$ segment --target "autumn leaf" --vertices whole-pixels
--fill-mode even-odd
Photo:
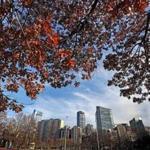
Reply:
[[[18,89],[19,87],[17,83],[13,84],[8,84],[7,87],[6,87],[8,91],[11,91],[18,92]]]
[[[46,19],[43,23],[43,29],[46,35],[48,35],[52,33],[52,28],[51,30],[50,24]]]
[[[57,33],[54,33],[52,36],[52,41],[54,45],[54,46],[58,46],[59,42],[59,37]]]
[[[30,6],[31,5],[33,0],[21,0],[22,4],[25,6]]]
[[[18,60],[20,57],[20,52],[16,52],[18,51],[14,52],[12,57],[13,57],[14,60]]]
[[[38,46],[42,45],[40,44],[40,40],[29,39],[31,40],[27,41],[29,45],[34,46],[32,45]]]
[[[10,91],[18,92],[20,86],[24,87],[26,94],[34,100],[44,87],[44,83],[49,83],[51,87],[58,88],[65,87],[76,82],[75,86],[78,86],[78,75],[75,73],[81,71],[82,76],[81,79],[90,80],[92,74],[103,60],[105,70],[106,69],[114,73],[113,77],[109,81],[108,85],[114,85],[119,87],[121,95],[128,98],[132,96],[134,101],[139,102],[150,99],[149,94],[150,87],[149,84],[149,41],[149,14],[143,12],[148,5],[148,0],[127,0],[117,1],[113,0],[102,2],[104,1],[99,2],[98,0],[91,1],[79,1],[75,3],[63,1],[59,1],[52,3],[52,1],[38,1],[28,0],[14,1],[10,2],[5,0],[2,5],[0,5],[0,59],[0,99],[0,111],[8,110],[11,106],[9,102],[14,101],[9,97],[7,97],[3,91]],[[15,104],[13,104],[12,110],[21,111]]]
[[[66,62],[66,66],[69,68],[74,68],[76,65],[76,61],[73,59],[71,59]]]
[[[73,53],[69,50],[60,49],[57,53],[57,56],[62,58],[66,57],[70,57],[72,54]]]
[[[48,79],[49,75],[48,71],[44,71],[42,74],[45,79]]]
[[[145,9],[148,5],[148,1],[146,0],[138,0],[135,4],[135,8],[142,13],[146,10]]]

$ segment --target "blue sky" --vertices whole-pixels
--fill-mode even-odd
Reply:
[[[150,104],[148,101],[141,104],[134,103],[130,100],[119,96],[119,89],[115,87],[107,87],[107,80],[111,78],[111,73],[103,69],[103,67],[99,67],[94,73],[92,79],[87,81],[82,81],[80,87],[76,88],[70,86],[65,88],[60,89],[56,89],[52,88],[47,84],[44,91],[40,94],[38,96],[37,100],[30,100],[25,94],[23,90],[13,96],[21,102],[25,104],[24,113],[32,113],[34,109],[43,112],[43,119],[55,118],[59,118],[64,120],[66,124],[71,126],[76,125],[76,115],[77,111],[81,110],[85,112],[86,118],[86,123],[92,123],[95,127],[95,116],[96,106],[101,106],[106,107],[112,109],[114,123],[127,123],[134,117],[141,117],[145,125],[150,125]],[[9,111],[9,115],[13,115],[15,114]],[[66,116],[68,116],[67,118],[66,120]]]

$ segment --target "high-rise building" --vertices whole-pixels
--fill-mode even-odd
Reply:
[[[75,126],[71,129],[71,139],[73,140],[74,144],[77,143],[78,143],[78,144],[82,142],[82,128]]]
[[[59,119],[51,119],[47,120],[43,120],[38,123],[38,131],[39,139],[42,141],[46,141],[53,138],[59,138],[59,135],[60,129],[64,127],[64,121]]]
[[[141,118],[133,118],[133,119],[129,121],[131,129],[135,132],[136,132],[138,137],[142,137],[145,133],[145,128],[143,122]]]
[[[85,128],[85,113],[81,111],[78,111],[77,114],[77,127],[79,127],[83,129]]]
[[[60,129],[60,133],[59,138],[64,139],[64,138],[69,139],[71,138],[71,130],[69,126],[65,126],[65,127]]]
[[[97,106],[96,109],[96,115],[95,113],[96,117],[96,121],[97,131],[102,132],[104,130],[108,130],[113,128],[113,122],[111,109],[106,108],[99,106]]]
[[[85,134],[86,136],[90,136],[94,131],[93,125],[89,124],[87,124],[85,128]]]
[[[38,134],[38,137],[40,141],[43,141],[44,128],[46,121],[44,120],[42,120],[38,122],[38,126],[37,130]]]
[[[43,113],[39,111],[37,111],[36,114],[36,118],[37,122],[41,120],[42,120]]]
[[[36,120],[36,122],[38,122],[42,120],[42,117],[43,113],[39,111],[38,111],[35,109],[34,109],[32,114],[32,118]]]

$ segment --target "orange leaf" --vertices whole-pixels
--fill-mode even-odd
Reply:
[[[61,50],[58,52],[58,56],[60,56],[62,58],[71,56],[72,52],[68,50]]]
[[[106,7],[106,8],[108,12],[112,12],[113,10],[113,8],[109,3]]]
[[[134,4],[133,6],[135,11],[138,11],[142,13],[146,10],[145,9],[148,5],[148,1],[146,0],[137,0]]]
[[[44,71],[43,74],[43,76],[46,80],[49,76],[49,75],[48,71]]]
[[[21,0],[22,4],[26,6],[28,6],[32,4],[32,0]]]
[[[46,34],[50,34],[52,31],[50,25],[48,21],[44,21],[43,26],[44,31]]]
[[[145,8],[148,6],[148,2],[146,0],[142,0],[139,4],[138,9],[140,12],[144,12]]]
[[[59,44],[59,37],[57,33],[53,33],[55,34],[52,36],[52,41],[55,47],[56,46]]]
[[[72,68],[74,68],[76,64],[76,61],[72,59],[71,59],[66,63],[67,67]]]
[[[14,60],[18,60],[20,57],[20,53],[16,51],[17,52],[14,52],[12,57],[13,57]]]
[[[29,45],[34,45],[39,46],[40,45],[40,41],[38,40],[29,40],[31,41],[27,41]]]

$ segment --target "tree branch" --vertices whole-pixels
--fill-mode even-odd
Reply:
[[[142,43],[145,50],[145,54],[146,60],[145,61],[147,71],[149,68],[149,43],[145,43],[149,41],[146,41],[146,38],[149,30],[150,18],[150,13],[148,13],[147,16],[147,21],[145,29],[145,33],[142,39],[142,42],[140,43]]]
[[[150,13],[148,13],[147,16],[147,20],[145,29],[145,33],[142,39],[142,43],[145,44],[146,40],[146,37],[149,30],[150,18]]]
[[[76,28],[70,33],[69,37],[73,36],[75,33],[80,32],[83,28],[85,24],[86,23],[89,16],[94,10],[95,9],[98,2],[98,0],[94,0],[90,7],[89,11],[87,13],[77,24]]]

